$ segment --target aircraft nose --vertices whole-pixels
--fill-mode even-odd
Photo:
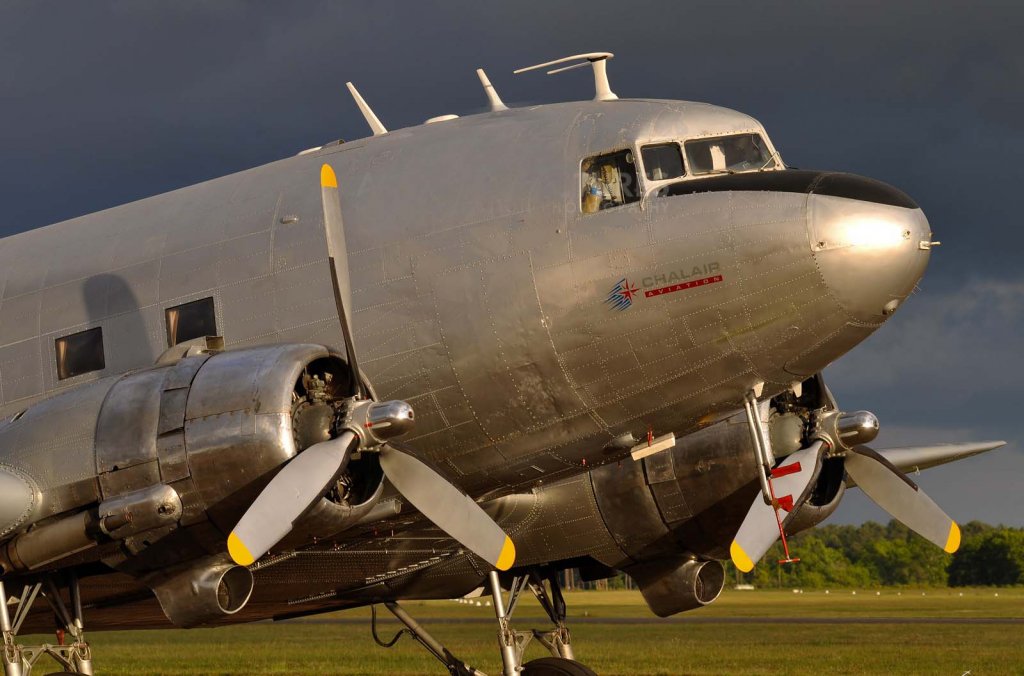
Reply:
[[[930,256],[931,232],[929,224],[921,209],[905,194],[881,182],[846,174],[842,179],[848,183],[841,192],[844,196],[813,193],[809,195],[808,214],[812,251],[825,283],[853,321],[878,324],[894,312],[922,277]]]

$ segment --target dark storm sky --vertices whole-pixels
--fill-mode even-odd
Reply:
[[[1019,348],[1024,319],[1024,272],[1021,265],[1024,129],[1024,6],[1012,3],[864,2],[851,3],[613,2],[418,3],[410,2],[24,2],[3,0],[0,17],[0,235],[11,234],[278,159],[330,139],[364,137],[368,131],[342,84],[353,79],[389,129],[412,125],[437,114],[480,112],[485,102],[473,69],[483,66],[508,104],[562,101],[592,97],[590,73],[511,76],[512,68],[582,51],[607,50],[617,53],[608,70],[618,95],[707,101],[748,112],[763,122],[787,163],[801,167],[847,170],[879,178],[905,189],[922,205],[943,245],[935,253],[920,291],[888,325],[827,372],[844,409],[873,409],[884,423],[879,445],[1004,438],[1008,448],[923,475],[919,482],[956,518],[1024,525],[1023,367]],[[845,501],[836,520],[884,519],[859,493]]]

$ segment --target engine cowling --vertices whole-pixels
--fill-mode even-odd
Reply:
[[[225,538],[242,513],[281,466],[301,450],[333,434],[334,403],[351,394],[345,362],[322,345],[288,344],[217,352],[190,352],[172,363],[75,387],[41,402],[0,425],[0,447],[6,451],[0,467],[0,483],[11,489],[0,503],[0,537],[8,536],[0,549],[0,563],[8,570],[35,570],[58,564],[74,552],[77,560],[101,560],[139,578],[160,567],[179,565],[223,552]],[[297,526],[292,544],[312,535],[326,537],[351,526],[373,508],[383,489],[383,477],[373,457],[350,465],[335,487]]]

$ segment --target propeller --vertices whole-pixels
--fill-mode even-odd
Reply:
[[[780,536],[796,510],[809,495],[817,478],[825,453],[842,455],[848,485],[856,484],[871,500],[901,523],[949,553],[953,553],[959,548],[961,536],[959,526],[902,471],[885,457],[864,444],[878,434],[878,419],[866,410],[844,415],[834,409],[821,416],[818,440],[785,458],[771,473],[770,483],[775,496],[779,496],[772,505],[766,505],[760,495],[756,496],[730,547],[730,557],[739,570],[748,573]],[[834,406],[835,401],[823,386],[830,406]]]
[[[730,546],[730,557],[740,571],[749,572],[780,536],[780,529],[785,527],[788,520],[810,492],[820,472],[822,459],[820,449],[823,444],[819,441],[786,457],[772,472],[772,485],[775,496],[775,505],[766,504],[759,494],[755,497],[748,513]]]
[[[359,446],[359,438],[353,432],[345,431],[337,438],[310,446],[288,462],[252,504],[230,534],[227,543],[230,556],[239,565],[251,565],[291,531],[296,521],[324,494],[346,466],[351,452]]]
[[[867,496],[881,508],[909,528],[949,553],[953,553],[959,548],[961,536],[959,526],[905,474],[884,457],[868,446],[857,446],[847,456],[844,463],[847,474]]]
[[[515,562],[515,548],[511,539],[477,503],[436,470],[391,440],[412,428],[413,409],[403,401],[373,402],[363,384],[351,331],[351,290],[346,242],[336,175],[329,163],[321,166],[321,193],[331,278],[354,392],[346,412],[346,427],[336,438],[315,444],[301,451],[285,465],[252,503],[228,537],[228,552],[238,565],[250,565],[265,554],[291,531],[296,521],[317,503],[346,467],[351,454],[357,451],[378,452],[383,474],[406,500],[445,533],[499,570],[508,570]]]

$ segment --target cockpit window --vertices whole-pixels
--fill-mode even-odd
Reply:
[[[772,169],[777,167],[777,161],[759,134],[752,133],[734,135],[688,141],[685,144],[687,161],[693,174],[730,173],[764,169]]]
[[[598,211],[638,201],[640,197],[640,188],[632,151],[627,150],[586,158],[581,165],[581,182],[582,190],[581,205],[583,213],[594,213]]]
[[[663,144],[647,145],[642,147],[641,153],[646,176],[649,180],[656,181],[679,178],[685,174],[681,150],[677,143],[665,143]]]

